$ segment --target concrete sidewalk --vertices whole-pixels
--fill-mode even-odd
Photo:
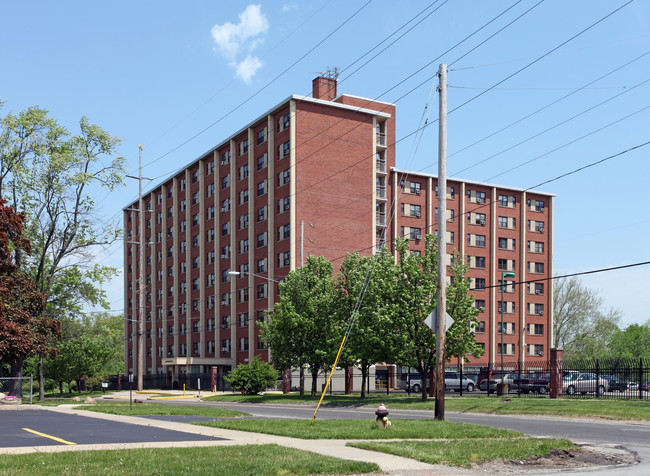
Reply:
[[[5,448],[0,448],[0,454],[19,454],[39,452],[85,451],[89,450],[188,447],[223,446],[261,444],[274,444],[312,452],[328,456],[357,461],[373,462],[379,465],[382,471],[393,474],[424,474],[431,475],[454,474],[473,474],[469,472],[459,471],[445,466],[422,463],[412,459],[359,449],[346,446],[347,440],[308,440],[263,434],[222,429],[141,417],[106,414],[71,408],[78,405],[63,405],[56,407],[50,407],[25,405],[14,408],[18,411],[22,409],[49,411],[83,416],[100,420],[107,420],[214,437],[225,438],[225,440],[212,441],[160,442],[147,442],[132,444],[70,445]],[[124,395],[113,395],[121,400]]]

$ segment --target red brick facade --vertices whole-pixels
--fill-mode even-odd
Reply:
[[[258,321],[277,299],[277,281],[300,265],[302,240],[305,255],[323,255],[338,265],[349,250],[370,254],[385,240],[390,244],[400,233],[412,237],[411,248],[422,249],[424,233],[435,231],[435,176],[395,171],[395,105],[336,93],[336,80],[318,77],[313,84],[313,98],[294,95],[144,195],[146,256],[145,283],[145,374],[167,374],[172,379],[178,372],[205,371],[214,366],[227,370],[258,355],[267,360],[270,352],[258,338]],[[551,250],[552,196],[449,179],[448,208],[455,214],[446,227],[455,237],[448,250],[485,259],[471,262],[470,277],[484,280],[487,289],[473,291],[477,300],[486,302],[479,318],[485,322],[485,331],[477,330],[477,340],[485,344],[487,360],[495,361],[497,292],[493,286],[500,277],[499,260],[512,260],[518,282],[551,274]],[[533,346],[532,354],[549,349],[552,311],[549,284],[545,281],[542,290],[519,285],[503,299],[513,303],[512,313],[507,307],[507,322],[515,323],[514,332],[505,334],[505,343],[514,345],[518,356],[523,344]],[[138,201],[125,207],[125,326],[128,337],[137,335],[139,251]],[[137,339],[129,337],[125,348],[126,370],[136,372]],[[500,195],[514,197],[514,206],[505,206]],[[520,332],[524,323],[541,333]],[[484,195],[486,203],[476,203],[477,192]],[[395,200],[395,213],[391,215],[391,201]],[[301,238],[301,222],[305,231]]]

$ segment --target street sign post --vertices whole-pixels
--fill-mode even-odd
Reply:
[[[437,307],[427,317],[424,322],[434,333],[437,327],[438,317]],[[454,322],[453,318],[447,313],[445,313],[445,331],[449,330],[449,329]]]

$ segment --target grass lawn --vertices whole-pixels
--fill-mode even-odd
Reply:
[[[211,422],[197,422],[193,424],[229,429],[262,433],[306,439],[410,439],[419,438],[423,439],[494,438],[520,438],[522,434],[511,430],[499,429],[486,426],[433,420],[400,420],[387,430],[378,429],[374,420],[318,420],[312,425],[310,420],[278,420],[264,419],[262,420],[234,420]]]
[[[91,411],[119,415],[141,416],[168,415],[196,416],[218,418],[230,418],[244,416],[249,416],[249,414],[234,410],[196,405],[171,405],[156,403],[144,403],[133,404],[131,410],[128,402],[102,401],[98,401],[97,404],[78,406],[74,408]]]
[[[576,448],[571,442],[563,439],[547,439],[541,438],[519,439],[485,439],[438,441],[366,442],[347,443],[348,445],[364,449],[382,452],[418,460],[426,463],[468,467],[472,464],[480,464],[490,460],[501,458],[525,460],[536,455],[547,455],[551,449],[565,449]]]
[[[508,397],[509,401],[504,401],[501,397],[472,395],[466,397],[450,396],[445,399],[445,411],[454,412],[501,414],[520,414],[599,418],[618,420],[650,421],[650,399],[640,400],[636,399],[570,399],[566,398],[554,399],[542,397]],[[435,402],[432,398],[423,403],[419,396],[408,397],[403,394],[388,395],[371,395],[362,400],[356,395],[326,395],[322,405],[333,406],[354,406],[365,405],[373,407],[383,402],[391,409],[434,410]],[[319,397],[301,397],[297,394],[247,395],[233,394],[207,397],[203,400],[231,402],[303,404],[317,404]]]
[[[322,474],[345,474],[371,472],[379,472],[380,468],[374,463],[349,461],[274,445],[247,445],[245,446],[220,446],[216,447],[116,450],[52,453],[39,453],[20,455],[4,455],[0,460],[0,474],[5,476],[24,475],[137,475],[153,474],[160,475],[183,475],[206,474],[239,475],[299,475]]]

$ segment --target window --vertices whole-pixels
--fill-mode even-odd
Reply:
[[[195,269],[199,269],[199,258],[197,257],[193,257],[192,262],[192,268]]]
[[[229,175],[227,175],[222,178],[222,187],[221,185],[222,190],[229,188]]]
[[[281,241],[290,237],[290,226],[288,223],[287,225],[283,225],[278,227],[277,232],[278,237],[278,241]]]
[[[483,213],[469,213],[467,216],[469,225],[470,224],[472,224],[484,226],[486,225],[486,215]]]
[[[286,157],[290,154],[291,146],[290,141],[286,141],[278,146],[277,150],[277,154],[278,160],[279,160]]]
[[[248,351],[249,349],[249,341],[248,337],[243,337],[239,339],[239,350],[242,351]]]
[[[535,303],[533,309],[533,314],[539,315],[543,315],[544,313],[544,304],[539,303]]]
[[[249,301],[249,289],[247,288],[243,288],[245,289],[241,289],[238,291],[239,303],[244,303]]]
[[[187,228],[186,220],[182,220],[180,223],[179,228],[181,233],[185,232]]]
[[[283,267],[290,266],[290,252],[284,252],[278,254],[278,266],[279,268]]]
[[[290,197],[288,197],[278,200],[277,206],[278,210],[278,214],[286,212],[290,210]]]
[[[210,310],[215,308],[215,296],[213,295],[210,296],[209,295],[206,301],[206,307],[209,311]],[[214,325],[214,320],[212,320],[213,322],[213,327]],[[210,323],[210,320],[207,322]],[[214,329],[214,327],[211,328]]]
[[[241,328],[250,326],[249,325],[249,317],[248,313],[240,313],[238,317],[239,317],[238,321],[239,323],[239,327]]]
[[[214,173],[214,161],[211,161],[206,163],[206,175],[210,175]]]
[[[264,128],[257,132],[257,145],[259,145],[265,142],[266,134],[266,129]]]
[[[230,258],[231,254],[231,249],[230,245],[228,245],[221,248],[221,259],[226,259]]]
[[[215,284],[215,278],[216,278],[214,273],[213,273],[206,276],[206,282],[208,287],[216,285]]]
[[[528,333],[531,335],[544,335],[544,324],[534,324],[530,323],[532,324],[528,324]]]
[[[249,216],[248,214],[244,214],[239,217],[238,220],[239,229],[241,230],[242,229],[248,228],[249,222]]]
[[[199,193],[197,192],[195,192],[192,197],[192,204],[194,205],[199,204]]]
[[[230,278],[229,269],[224,269],[226,270],[222,270],[222,276],[221,281],[222,283],[226,283],[230,281]]]
[[[544,294],[544,283],[527,283],[527,290],[529,294],[533,294],[542,295]]]
[[[230,211],[231,205],[231,201],[229,197],[228,199],[224,199],[221,203],[221,212],[224,213]]]
[[[486,239],[485,235],[480,235],[468,234],[467,237],[467,244],[470,246],[485,247],[486,245]]]
[[[266,155],[263,155],[257,158],[257,171],[260,171],[266,168],[267,165],[266,160]]]
[[[529,272],[534,273],[543,274],[544,272],[544,263],[534,262],[529,262]]]
[[[214,241],[215,237],[215,235],[214,228],[212,228],[208,230],[206,234],[207,236],[207,242],[211,242]]]
[[[266,192],[266,181],[263,181],[257,184],[257,196],[263,196]]]
[[[258,248],[262,247],[267,246],[267,232],[264,232],[257,235],[257,246]]]
[[[481,256],[476,256],[475,259],[475,267],[484,269],[486,265],[486,258]]]
[[[222,236],[227,236],[229,233],[229,223],[227,222],[223,224],[222,225]]]
[[[200,290],[199,289],[199,278],[195,278],[192,283],[192,287],[194,291]]]
[[[277,119],[277,133],[281,132],[289,127],[290,123],[290,114],[287,114],[283,116]]]
[[[192,301],[193,306],[192,308],[193,312],[199,312],[199,301],[200,300],[196,299]],[[194,325],[196,330],[194,330],[194,332],[198,332],[198,322],[195,322]]]
[[[239,254],[247,253],[249,250],[249,241],[248,239],[244,239],[239,242]]]
[[[474,289],[476,290],[480,290],[485,289],[486,285],[486,280],[483,278],[476,278],[475,280]]]
[[[422,239],[421,230],[421,228],[411,227],[410,226],[409,237],[409,238],[414,240],[418,240]]]
[[[199,214],[194,214],[192,218],[192,226],[197,226],[199,223]]]
[[[257,221],[260,222],[266,220],[266,211],[267,207],[265,206],[260,208],[257,211]]]
[[[258,259],[257,264],[257,273],[265,273],[267,270],[267,259],[265,258],[261,258],[263,259]]]
[[[264,284],[259,284],[257,287],[257,298],[260,299],[266,298],[268,295],[268,284],[266,283],[262,283]]]
[[[179,246],[180,252],[181,254],[186,252],[187,247],[186,242],[187,241],[182,241]]]
[[[214,219],[215,215],[215,207],[213,206],[211,206],[207,208],[206,213],[206,219],[209,220]]]
[[[515,353],[515,345],[513,344],[503,344],[504,349],[502,349],[502,344],[498,342],[497,349],[497,355],[514,355]]]
[[[290,182],[290,169],[286,169],[278,174],[277,179],[278,183],[278,187],[280,187]]]
[[[184,178],[180,180],[179,181],[179,190],[181,191],[185,190],[186,186],[186,179]]]
[[[515,332],[515,323],[511,322],[504,322],[503,324],[504,334],[514,334]],[[502,333],[502,327],[501,322],[497,322],[497,333],[500,334]]]
[[[477,325],[474,328],[474,332],[477,333],[485,333],[485,321],[479,321]]]
[[[173,196],[173,188],[174,187],[170,186],[168,188],[168,195],[167,193],[168,198],[172,198]]]
[[[421,193],[421,184],[418,182],[410,182],[410,193],[418,195],[422,194]]]
[[[506,195],[498,195],[498,202],[499,206],[506,207],[508,206],[508,196]]]
[[[479,310],[480,312],[484,312],[485,310],[485,300],[482,300],[478,299],[476,300],[475,301],[475,308]]]
[[[247,164],[246,164],[239,168],[239,180],[243,180],[248,177],[249,173],[249,169]]]
[[[472,201],[476,203],[485,204],[486,202],[486,194],[485,192],[473,191],[468,189],[467,193],[469,201]]]
[[[181,212],[186,210],[186,200],[184,199],[180,201],[179,202],[179,207]]]
[[[192,183],[194,183],[198,182],[199,174],[198,175],[198,170],[197,170],[192,173]]]
[[[410,216],[413,217],[419,218],[421,215],[421,206],[419,205],[410,205]]]
[[[224,166],[230,163],[231,159],[231,154],[230,150],[223,152],[221,156],[221,160],[220,165],[223,166]]]
[[[248,189],[239,192],[239,205],[241,205],[247,203],[249,198],[249,194]]]
[[[257,350],[263,350],[267,348],[266,344],[260,336],[258,336],[257,339]]]
[[[244,139],[243,141],[239,143],[239,155],[241,155],[247,153],[248,151],[249,144],[248,139]]]
[[[171,218],[173,215],[173,207],[169,207],[168,210],[168,218]]]

